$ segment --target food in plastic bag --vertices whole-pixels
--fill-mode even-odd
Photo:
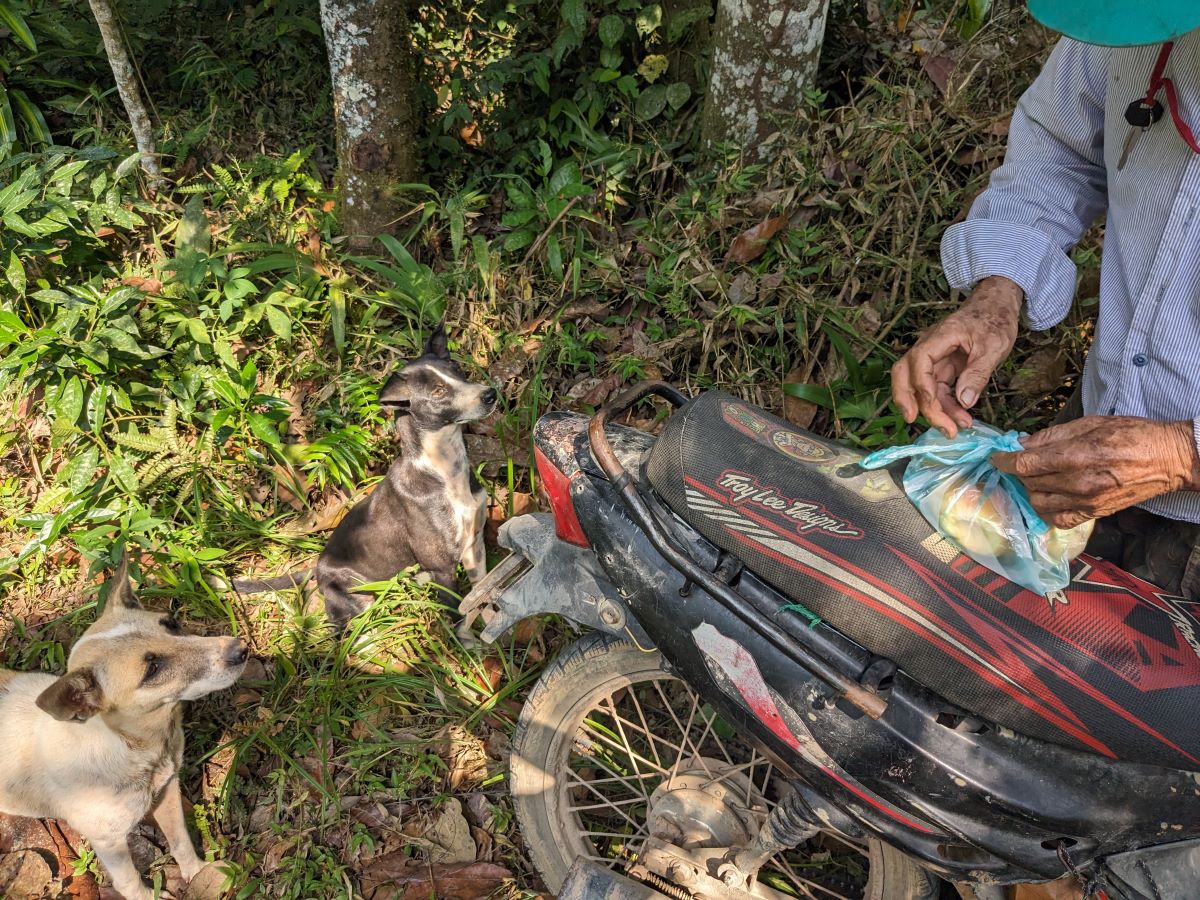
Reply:
[[[867,469],[881,468],[904,458],[910,459],[903,478],[905,492],[933,527],[972,559],[1040,595],[1063,589],[1070,583],[1069,563],[1083,551],[1092,530],[1092,521],[1070,530],[1050,527],[1037,514],[1020,479],[994,468],[989,458],[996,451],[1020,451],[1020,434],[1014,431],[1002,433],[978,421],[951,440],[933,428],[911,445],[885,449],[871,454],[860,463]]]

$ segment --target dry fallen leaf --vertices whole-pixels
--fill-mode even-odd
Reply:
[[[942,55],[924,55],[921,59],[921,64],[923,69],[943,97],[948,97],[950,90],[950,77],[956,67],[955,59]]]
[[[1030,397],[1045,395],[1062,386],[1066,370],[1066,360],[1058,349],[1049,348],[1037,351],[1024,360],[1010,382],[1010,389]]]
[[[490,896],[505,881],[512,878],[512,873],[502,866],[485,862],[475,862],[453,865],[412,865],[412,859],[402,850],[380,856],[363,870],[361,881],[363,894],[366,900],[428,900],[432,897],[474,900]]]
[[[122,279],[122,284],[134,287],[150,295],[160,295],[163,287],[161,280],[154,278],[146,278],[135,276],[128,276]]]
[[[734,262],[745,264],[751,262],[761,256],[765,251],[769,240],[789,224],[786,216],[773,216],[765,219],[761,222],[745,231],[734,240],[727,255],[727,259]]]
[[[435,864],[469,863],[476,859],[477,848],[470,832],[469,824],[464,816],[461,802],[452,797],[439,808],[437,818],[425,833],[425,838],[433,844],[429,852],[430,861]]]
[[[798,427],[806,429],[810,427],[817,411],[817,406],[809,401],[791,395],[785,392],[783,396],[783,414],[785,419]],[[797,367],[785,375],[783,384],[797,384],[804,383],[807,373],[803,367]]]

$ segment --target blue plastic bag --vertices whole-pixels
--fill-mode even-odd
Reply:
[[[911,445],[884,449],[870,454],[860,464],[867,469],[882,468],[902,459],[911,458],[902,480],[907,495],[933,527],[961,551],[993,571],[1041,595],[1066,588],[1070,580],[1069,563],[1082,552],[1093,527],[1090,521],[1070,531],[1049,526],[1033,509],[1026,489],[1018,478],[995,468],[990,461],[991,454],[998,451],[1019,451],[1021,434],[1015,431],[1002,433],[977,421],[951,439],[932,428]]]

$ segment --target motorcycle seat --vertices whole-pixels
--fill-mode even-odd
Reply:
[[[713,391],[691,401],[670,418],[650,454],[645,472],[650,485],[674,513],[793,602],[800,604],[870,652],[893,660],[911,677],[959,707],[992,722],[1042,740],[1117,759],[1200,771],[1200,729],[1195,712],[1200,706],[1200,613],[1196,603],[1168,594],[1102,560],[1083,555],[1072,564],[1072,582],[1065,591],[1042,597],[975,563],[942,538],[907,499],[894,472],[861,470],[862,451],[812,434],[728,394]]]

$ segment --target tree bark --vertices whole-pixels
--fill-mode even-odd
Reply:
[[[804,104],[804,94],[816,72],[823,40],[829,0],[718,0],[710,77],[701,124],[702,140],[707,146],[730,141],[743,149],[751,158],[761,158],[761,143],[775,130],[772,117],[796,112]]]
[[[415,59],[408,21],[408,0],[320,0],[321,18],[331,68],[338,157],[337,189],[340,200],[342,230],[359,249],[369,246],[376,236],[391,230],[403,211],[395,186],[417,178],[414,99]]]
[[[131,63],[115,16],[109,0],[88,0],[99,29],[115,80],[118,93],[128,116],[143,168],[150,177],[152,185],[161,180],[161,172],[155,147],[153,132],[136,75]]]

